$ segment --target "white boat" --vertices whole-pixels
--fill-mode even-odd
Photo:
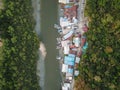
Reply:
[[[54,24],[54,28],[59,29],[61,29],[61,27],[59,26],[60,25]]]
[[[57,57],[55,58],[59,60],[63,58],[59,56],[57,56]]]

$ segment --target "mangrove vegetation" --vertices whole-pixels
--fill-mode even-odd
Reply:
[[[35,23],[33,17],[32,5],[31,0],[24,0],[26,1],[18,0],[3,0],[4,5],[4,9],[0,10],[0,32],[1,40],[3,44],[1,48],[0,46],[0,90],[39,90],[38,78],[37,77],[36,72],[36,68],[38,56],[39,40],[35,32],[34,31]]]

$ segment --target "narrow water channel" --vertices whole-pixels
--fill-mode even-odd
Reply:
[[[60,77],[59,64],[57,60],[56,59],[57,50],[56,49],[56,41],[57,33],[55,29],[54,30],[54,25],[57,21],[58,11],[58,6],[57,2],[59,1],[56,0],[41,0],[41,37],[42,41],[45,45],[47,51],[47,55],[45,59],[45,82],[43,90],[60,90]]]
[[[57,21],[58,15],[58,6],[57,2],[59,2],[56,0],[32,0],[32,4],[34,9],[33,15],[35,19],[36,23],[35,30],[37,34],[40,38],[43,43],[44,46],[45,44],[47,55],[44,57],[40,51],[39,54],[39,58],[37,68],[37,74],[40,78],[39,82],[41,89],[42,90],[60,90],[60,85],[61,81],[60,74],[59,64],[57,60],[56,59],[56,55],[58,52],[56,49],[56,41],[57,33],[55,29],[54,28],[54,24],[59,21]]]

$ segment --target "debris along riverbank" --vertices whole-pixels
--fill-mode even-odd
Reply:
[[[78,65],[80,62],[81,55],[85,53],[88,46],[88,44],[86,40],[86,36],[83,34],[88,31],[88,25],[86,21],[85,22],[84,14],[85,0],[73,0],[69,1],[65,0],[59,0],[60,9],[59,24],[61,25],[56,25],[55,23],[54,27],[58,30],[59,35],[57,39],[57,48],[59,51],[59,56],[57,56],[57,59],[59,59],[61,72],[62,81],[61,86],[62,84],[62,90],[73,90],[74,86],[74,77],[77,77],[79,74]]]

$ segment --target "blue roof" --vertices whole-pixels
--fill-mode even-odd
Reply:
[[[74,59],[76,58],[69,56],[65,56],[64,59],[64,63],[68,65],[74,65],[75,64]]]
[[[65,61],[64,63],[68,65],[72,65],[72,66],[76,63],[72,62],[69,62]]]
[[[71,57],[75,58],[75,55],[73,54],[68,54],[69,57]]]
[[[72,68],[68,68],[68,73],[74,74],[73,73],[73,69]]]
[[[74,57],[69,56],[65,56],[64,59],[66,61],[70,62],[74,62]]]
[[[83,47],[83,49],[87,49],[88,47],[88,43],[87,41]]]
[[[71,8],[73,6],[67,5],[65,5],[64,8]]]

